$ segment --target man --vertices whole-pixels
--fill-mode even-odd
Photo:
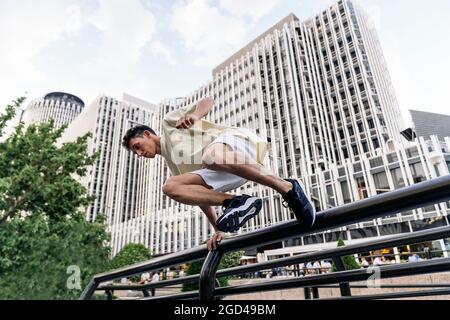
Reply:
[[[146,273],[141,274],[141,279],[139,283],[140,284],[145,284],[149,282],[150,280],[150,273],[146,272]]]
[[[310,228],[315,220],[315,209],[312,202],[307,196],[302,182],[292,179],[283,179],[270,172],[262,165],[267,152],[267,143],[248,129],[224,126],[202,120],[211,110],[215,101],[210,98],[202,99],[197,105],[188,106],[168,113],[163,119],[161,136],[157,135],[154,130],[146,126],[140,126],[130,129],[123,138],[123,146],[141,157],[152,158],[159,154],[164,158],[172,174],[163,187],[163,192],[175,201],[188,205],[199,206],[215,229],[215,234],[208,242],[208,250],[215,250],[217,243],[223,239],[224,232],[236,232],[249,220],[257,215],[262,207],[262,199],[247,195],[234,195],[226,193],[238,188],[249,180],[272,188],[283,196],[285,207],[289,207],[301,224]],[[218,219],[214,206],[222,206],[223,213]]]
[[[151,283],[155,283],[160,281],[160,277],[158,272],[154,272],[151,281]],[[152,288],[151,291],[152,296],[155,296],[155,288]]]
[[[413,263],[418,262],[422,260],[416,253],[414,253],[408,257],[408,261],[409,263]]]
[[[376,266],[380,266],[384,265],[384,258],[383,256],[379,257],[381,256],[377,256],[374,260],[373,265]]]
[[[321,267],[322,265],[321,273],[330,273],[332,270],[332,265],[329,261],[325,260],[323,262],[322,260]]]

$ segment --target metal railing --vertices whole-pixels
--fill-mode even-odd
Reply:
[[[82,294],[80,299],[90,299],[96,290],[102,290],[110,294],[114,290],[141,290],[144,294],[144,299],[192,299],[211,300],[217,297],[254,292],[338,284],[343,297],[351,298],[351,288],[348,282],[367,280],[371,275],[366,269],[346,271],[342,258],[346,255],[446,238],[450,237],[450,227],[443,227],[370,241],[358,244],[310,253],[217,271],[222,256],[226,253],[274,243],[296,237],[307,235],[389,215],[450,200],[450,175],[432,180],[356,202],[323,211],[317,215],[315,225],[308,229],[293,221],[286,222],[259,230],[223,240],[215,251],[208,252],[206,245],[156,258],[149,261],[94,276]],[[218,277],[234,275],[272,268],[319,260],[332,259],[337,269],[337,272],[283,280],[269,281],[259,284],[245,285],[216,288]],[[99,285],[105,282],[171,267],[205,258],[201,274],[141,285]],[[450,258],[414,262],[414,269],[410,264],[388,265],[379,267],[381,277],[388,278],[446,271],[450,270]],[[199,290],[166,296],[149,297],[146,290],[168,286],[199,282]],[[381,296],[364,296],[365,299],[395,298],[393,294]],[[447,289],[434,290],[436,295],[441,294]],[[433,294],[428,291],[420,294],[427,295]],[[408,292],[406,296],[410,297],[412,293]]]

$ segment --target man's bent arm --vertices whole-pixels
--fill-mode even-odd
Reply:
[[[204,98],[198,102],[195,112],[192,114],[196,116],[200,119],[206,116],[211,110],[214,105],[214,99],[210,98]]]
[[[216,210],[213,207],[209,206],[200,206],[200,208],[204,213],[207,217],[209,221],[212,225],[216,233],[217,232],[219,231],[216,224],[217,218]]]

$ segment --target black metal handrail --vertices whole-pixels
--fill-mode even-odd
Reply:
[[[274,280],[256,284],[248,285],[249,284],[218,288],[216,289],[214,295],[220,296],[246,294],[255,292],[266,291],[271,291],[304,287],[318,287],[339,282],[341,283],[359,281],[364,281],[371,277],[372,273],[363,268],[358,270],[342,271],[299,278],[282,280]],[[431,261],[417,262],[412,269],[409,264],[395,265],[391,265],[378,267],[379,273],[382,278],[390,278],[403,277],[411,275],[427,274],[450,270],[450,258],[442,258]],[[180,299],[195,299],[201,293],[197,291],[178,294],[171,296],[171,298]],[[149,297],[142,300],[158,300],[167,299],[167,297]],[[392,294],[385,299],[397,297]],[[381,296],[375,295],[374,299],[381,299]],[[409,297],[413,297],[414,293],[409,293]],[[402,293],[397,293],[401,298]],[[372,296],[365,296],[367,298]]]
[[[347,297],[327,298],[319,299],[317,300],[327,300],[325,301],[334,300],[369,300],[367,299],[373,300],[390,299],[413,298],[431,296],[450,295],[450,289],[436,289],[432,290],[422,290],[418,291],[398,292],[392,292],[379,294],[369,295],[361,295],[357,296]]]
[[[216,275],[220,277],[230,276],[274,268],[283,266],[292,265],[318,260],[322,260],[334,256],[346,256],[360,252],[364,252],[381,249],[429,241],[437,239],[450,237],[450,227],[441,227],[437,228],[401,235],[387,237],[382,239],[370,240],[357,244],[351,245],[315,252],[306,253],[289,257],[248,265],[229,268],[218,271]],[[141,285],[107,285],[99,287],[98,290],[105,290],[109,289],[118,290],[139,290],[162,287],[178,284],[187,283],[193,283],[199,281],[199,275],[191,275],[191,276]]]
[[[366,269],[357,269],[359,270],[341,271],[292,279],[274,280],[250,285],[246,284],[215,289],[215,295],[219,296],[230,295],[244,294],[263,291],[270,291],[303,287],[312,287],[320,285],[351,282],[368,280],[373,274]],[[450,270],[450,258],[442,258],[430,261],[416,262],[413,269],[410,264],[389,265],[378,267],[380,277],[385,278],[392,278],[413,275],[435,273]]]
[[[94,276],[80,298],[89,299],[93,294],[100,283],[169,267],[206,258],[200,277],[200,298],[205,299],[212,299],[216,296],[225,295],[235,291],[229,288],[214,288],[217,266],[222,255],[227,252],[231,252],[281,241],[292,238],[332,229],[363,221],[390,215],[403,211],[414,209],[437,203],[444,202],[450,199],[450,175],[449,175],[401,189],[342,206],[326,210],[318,214],[315,225],[309,229],[300,225],[295,221],[290,221],[228,239],[223,240],[216,251],[208,252],[205,245],[178,253],[171,254],[131,266]],[[338,279],[339,272],[331,274],[336,276],[334,283],[343,283]],[[172,296],[173,298],[190,296],[190,293]],[[342,257],[335,253],[333,257]],[[222,276],[220,270],[217,275]]]

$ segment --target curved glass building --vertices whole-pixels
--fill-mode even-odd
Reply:
[[[55,127],[59,129],[62,125],[69,124],[79,115],[84,108],[85,104],[81,99],[74,95],[62,92],[50,92],[42,98],[34,100],[29,104],[24,113],[24,121],[27,126],[34,123],[44,123],[50,121],[52,118],[55,122]]]

